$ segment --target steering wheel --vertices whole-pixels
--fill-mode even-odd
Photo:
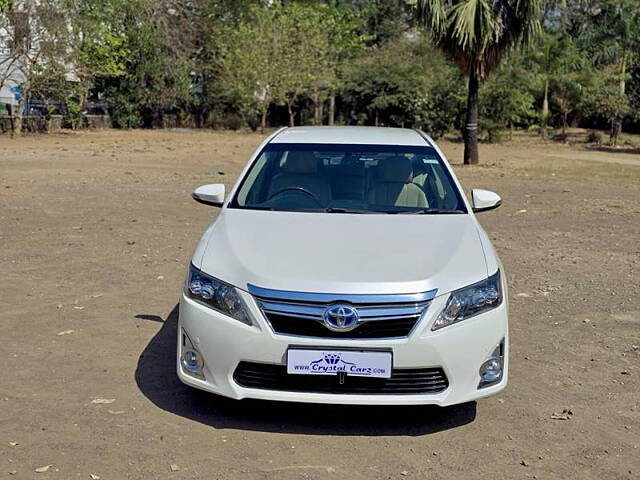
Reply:
[[[296,186],[289,186],[291,187],[286,187],[279,190],[269,196],[267,200],[269,200],[279,195],[288,191],[294,191],[301,192],[311,197],[319,206],[324,206],[320,200],[314,193],[309,190],[302,187]]]

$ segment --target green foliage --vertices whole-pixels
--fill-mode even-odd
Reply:
[[[275,27],[275,10],[254,7],[251,11],[249,18],[239,23],[236,29],[229,32],[220,50],[219,69],[219,84],[224,90],[228,102],[234,105],[241,116],[246,119],[256,116],[265,117],[269,106],[276,98],[278,93],[277,85],[279,78],[279,67],[278,62],[280,58],[279,48],[280,33]]]
[[[618,65],[620,80],[626,80],[626,76],[629,65],[637,61],[640,50],[640,13],[637,0],[600,0],[598,9],[594,9],[590,17],[583,28],[578,38],[582,45],[584,50],[590,53],[597,66],[609,65],[613,64]]]
[[[345,72],[345,83],[343,95],[353,111],[366,110],[373,123],[384,124],[395,126],[413,126],[424,129],[433,136],[441,136],[456,123],[463,94],[463,84],[457,72],[423,39],[410,40],[405,38],[396,40],[375,48],[368,54],[352,64]]]
[[[72,129],[78,129],[84,127],[84,118],[82,114],[83,108],[83,101],[86,95],[81,85],[76,85],[76,88],[72,89],[66,99],[66,109],[65,114],[63,117],[66,123],[71,126]]]
[[[322,84],[329,80],[332,73],[328,67],[329,45],[329,35],[322,29],[323,21],[322,10],[296,3],[288,3],[277,9],[273,24],[274,29],[278,32],[277,40],[277,77],[274,87],[276,101],[287,105],[290,110],[296,99],[314,84]]]
[[[410,7],[413,3],[409,0],[342,0],[338,1],[329,1],[325,3],[334,6],[339,5],[342,12],[353,12],[358,16],[360,25],[358,29],[365,33],[365,39],[368,46],[378,46],[400,37],[406,32],[412,21]],[[313,4],[324,3],[310,0],[306,3]]]
[[[612,133],[619,132],[623,123],[640,129],[640,11],[635,0],[348,0],[244,0],[39,0],[35,2],[0,1],[0,43],[13,46],[13,57],[0,57],[0,86],[9,80],[8,71],[18,65],[26,80],[22,85],[25,96],[45,103],[45,111],[58,108],[72,127],[82,126],[86,99],[107,106],[116,126],[128,128],[163,124],[162,115],[169,112],[182,120],[193,114],[202,126],[229,128],[308,121],[317,124],[334,121],[353,124],[373,124],[422,128],[434,136],[461,129],[478,122],[475,116],[464,118],[468,106],[480,113],[480,126],[494,141],[506,128],[539,125],[544,135],[548,126],[563,127],[576,123],[591,128],[611,127]],[[17,22],[26,17],[28,29]]]
[[[530,70],[533,75],[532,81],[534,86],[536,95],[540,100],[541,110],[539,114],[539,119],[542,126],[542,135],[546,136],[546,128],[552,119],[554,111],[557,115],[563,128],[566,128],[569,116],[580,111],[580,99],[585,88],[591,81],[593,70],[589,61],[579,49],[575,41],[566,34],[558,33],[546,33],[540,39],[539,43],[522,57],[523,65]]]
[[[134,128],[143,126],[143,121],[141,105],[143,104],[142,99],[134,97],[133,94],[138,92],[133,84],[131,90],[127,89],[127,81],[122,79],[117,82],[117,85],[106,87],[105,91],[106,95],[106,101],[114,126],[118,128]]]
[[[628,98],[625,94],[620,91],[617,75],[605,71],[594,78],[594,84],[585,93],[581,101],[581,106],[586,114],[595,117],[601,118],[609,122],[613,122],[621,120],[630,113],[630,106]]]
[[[226,38],[220,56],[220,85],[227,91],[227,100],[235,105],[242,116],[248,121],[259,115],[264,121],[269,104],[275,103],[287,105],[293,124],[293,107],[298,98],[309,91],[336,88],[342,66],[362,48],[363,41],[355,31],[359,25],[358,17],[354,13],[326,5],[314,6],[296,3],[276,3],[268,8],[254,6],[249,13]]]
[[[418,11],[423,20],[429,28],[435,44],[453,60],[469,78],[468,103],[466,116],[464,163],[478,163],[478,97],[479,81],[484,79],[499,66],[503,58],[513,46],[529,43],[539,34],[541,27],[542,0],[418,0]]]
[[[591,143],[599,145],[603,143],[603,137],[601,133],[597,131],[591,130],[588,134],[587,139],[587,143]]]
[[[110,109],[113,120],[117,126],[127,128],[153,125],[159,115],[164,111],[181,111],[195,101],[188,47],[184,47],[184,38],[177,38],[183,33],[174,31],[175,23],[180,21],[182,11],[173,13],[152,0],[134,0],[120,6],[123,10],[121,27],[122,35],[126,42],[118,46],[118,55],[128,52],[125,65],[125,73],[102,77],[98,76],[99,88],[104,89],[106,102]],[[117,66],[117,62],[102,64],[103,68]]]
[[[455,61],[467,75],[473,74],[481,80],[499,65],[502,58],[513,45],[529,42],[536,38],[540,31],[540,21],[542,0],[498,0],[418,0],[419,14],[428,26],[437,45]]]
[[[528,70],[514,62],[503,66],[483,87],[480,92],[482,109],[481,110],[482,124],[489,134],[490,141],[494,140],[499,132],[507,127],[520,126],[527,126],[536,116],[534,108],[534,97],[530,89],[532,75]]]
[[[453,129],[462,131],[465,105],[465,89],[458,73],[454,71],[449,71],[434,84],[428,93],[414,98],[409,111],[412,117],[405,125],[421,129],[434,138],[440,138]]]

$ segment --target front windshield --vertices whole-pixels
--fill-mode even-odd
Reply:
[[[319,211],[335,213],[466,213],[466,209],[458,191],[437,153],[432,147],[372,145],[294,144],[274,143],[266,146],[247,173],[230,206],[234,208],[286,211]]]

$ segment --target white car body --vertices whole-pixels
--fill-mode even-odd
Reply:
[[[508,378],[508,301],[506,276],[500,261],[443,154],[429,137],[414,130],[365,127],[303,127],[280,130],[265,140],[254,153],[222,207],[217,219],[205,232],[192,257],[193,267],[234,287],[246,309],[251,325],[243,323],[190,297],[188,284],[183,290],[180,303],[177,374],[186,385],[236,399],[250,398],[271,400],[349,404],[434,404],[442,406],[462,403],[498,393],[505,388]],[[467,213],[454,215],[367,215],[239,209],[229,207],[243,180],[264,147],[276,143],[429,146],[439,154],[466,206]],[[338,303],[349,306],[363,299],[403,298],[426,292],[427,307],[406,336],[387,338],[334,338],[277,333],[268,318],[269,301],[283,294],[313,301],[324,298],[323,309]],[[240,364],[265,365],[283,378],[290,350],[305,349],[326,352],[390,352],[394,377],[418,369],[438,369],[442,388],[432,391],[393,391],[389,388],[375,388],[390,380],[356,380],[367,388],[340,390],[353,379],[347,373],[329,389],[329,377],[322,378],[322,388],[309,387],[301,380],[303,387],[272,387],[237,381],[236,370]],[[499,270],[502,299],[496,307],[436,330],[431,329],[454,291],[486,279]],[[479,369],[499,347],[502,369],[497,381],[481,388]],[[197,352],[200,371],[197,376],[189,372],[182,360],[186,345]],[[499,205],[498,195],[479,190],[474,192],[475,202],[486,209]],[[260,375],[258,371],[248,371],[247,375]]]

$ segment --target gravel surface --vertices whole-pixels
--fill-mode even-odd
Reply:
[[[160,131],[105,131],[0,140],[0,477],[51,479],[228,479],[397,479],[640,479],[640,167],[626,155],[622,164],[586,159],[582,147],[514,142],[503,145],[481,145],[482,167],[455,167],[465,188],[482,187],[496,190],[505,198],[502,208],[480,215],[507,269],[511,296],[511,366],[509,387],[503,394],[474,403],[445,409],[434,407],[391,408],[284,404],[252,401],[235,402],[187,389],[174,376],[176,303],[189,258],[200,235],[217,211],[192,202],[190,192],[200,184],[223,182],[230,188],[250,153],[263,138],[256,134]],[[455,160],[461,157],[462,144],[443,143],[444,150]]]

